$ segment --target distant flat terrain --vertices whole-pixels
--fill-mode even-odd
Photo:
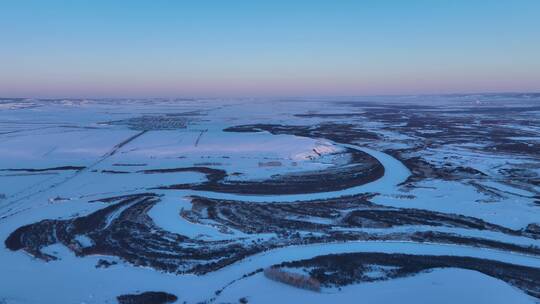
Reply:
[[[514,93],[506,94],[259,100],[175,99],[129,100],[118,99],[82,100],[0,99],[0,266],[0,290],[0,303],[339,303],[362,299],[362,303],[535,303],[540,302],[540,95]]]

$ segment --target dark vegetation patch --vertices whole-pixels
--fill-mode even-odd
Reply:
[[[158,188],[161,189],[188,189],[228,193],[251,194],[295,194],[325,192],[341,190],[371,182],[378,179],[384,175],[384,168],[377,159],[362,151],[347,148],[340,156],[350,161],[324,170],[310,171],[276,175],[269,179],[254,181],[238,181],[227,179],[228,173],[223,170],[205,167],[192,167],[146,170],[138,171],[148,174],[179,172],[197,172],[205,174],[208,180],[201,183],[175,184]]]
[[[146,193],[140,193],[123,195],[110,197],[102,198],[94,200],[90,200],[89,203],[100,202],[109,203],[116,202],[128,199],[141,198],[158,196],[157,194],[149,192],[144,192]]]
[[[534,255],[540,255],[540,248],[533,245],[526,246],[488,239],[461,236],[457,234],[448,233],[432,231],[423,231],[411,233],[408,237],[409,240],[422,243],[423,242],[427,242],[449,244],[457,244],[482,248],[489,248],[518,253]]]
[[[121,295],[117,297],[118,303],[121,304],[164,304],[173,303],[178,300],[177,296],[169,293],[163,292],[149,291],[138,294]]]
[[[132,172],[127,171],[111,170],[101,170],[101,173],[110,174],[128,174]]]
[[[117,262],[115,261],[110,261],[103,259],[99,259],[95,267],[98,268],[108,268],[112,266],[117,264]]]
[[[59,166],[61,167],[41,168],[16,168],[0,169],[0,171],[17,172],[36,172],[57,171],[79,171],[84,169],[87,167],[81,166]]]
[[[157,195],[149,193],[100,200],[111,204],[86,216],[59,220],[50,219],[23,226],[13,231],[5,241],[5,246],[12,251],[23,250],[36,258],[48,261],[58,259],[42,249],[56,243],[63,244],[78,256],[98,255],[115,256],[136,266],[144,266],[171,273],[189,273],[202,274],[214,271],[250,256],[272,249],[294,245],[365,240],[402,241],[426,242],[464,245],[510,251],[533,255],[540,255],[540,248],[523,246],[485,239],[438,232],[392,233],[374,233],[354,231],[347,231],[347,228],[367,227],[383,227],[422,223],[435,226],[462,227],[474,229],[487,229],[517,235],[522,231],[513,231],[475,219],[461,216],[424,212],[415,217],[412,210],[403,211],[405,215],[391,220],[386,212],[389,208],[378,206],[368,201],[369,196],[357,196],[327,200],[290,203],[262,204],[194,198],[193,211],[182,210],[181,215],[193,222],[215,226],[227,234],[229,228],[237,229],[249,234],[264,233],[275,233],[276,237],[245,239],[241,237],[228,240],[207,240],[189,237],[164,230],[153,222],[147,213],[160,199]],[[383,210],[379,218],[371,214],[367,217],[358,210]],[[82,236],[89,241],[83,243],[79,241]]]
[[[407,184],[427,179],[436,179],[450,181],[461,181],[464,179],[484,179],[488,176],[484,172],[470,167],[466,167],[459,165],[453,165],[449,163],[443,164],[439,166],[431,163],[425,160],[420,156],[407,157],[406,155],[411,152],[408,150],[392,150],[391,149],[383,151],[401,161],[409,170],[411,174],[403,184]]]
[[[523,230],[523,234],[527,235],[532,238],[539,239],[540,239],[540,224],[538,223],[530,223],[532,224],[528,224]]]
[[[422,255],[377,253],[346,253],[320,256],[310,259],[282,263],[272,267],[285,269],[290,268],[303,268],[309,273],[310,277],[316,280],[326,287],[337,287],[364,282],[380,281],[409,276],[438,268],[459,268],[477,271],[489,276],[499,279],[522,290],[533,297],[540,298],[540,269],[532,267],[523,266],[491,260],[470,257],[452,256]]]
[[[539,137],[534,129],[540,122],[536,113],[538,106],[531,101],[529,105],[521,106],[506,106],[506,102],[488,105],[476,104],[466,98],[484,98],[486,97],[462,96],[456,106],[432,106],[377,102],[343,102],[339,105],[363,109],[361,116],[354,120],[360,124],[364,121],[381,123],[374,131],[380,130],[410,137],[405,141],[397,138],[395,140],[408,147],[385,151],[403,162],[413,174],[405,184],[414,187],[414,183],[426,179],[438,179],[458,181],[466,179],[477,179],[510,178],[525,186],[538,185],[540,179],[537,174],[530,176],[531,171],[512,164],[506,166],[508,170],[517,170],[507,175],[496,176],[489,172],[482,172],[467,163],[466,158],[461,156],[458,149],[463,149],[476,154],[491,157],[523,158],[524,163],[536,165],[539,158],[540,142],[526,139]],[[455,156],[441,161],[430,162],[425,157],[437,149],[455,151]],[[382,140],[383,144],[394,140],[390,137]],[[494,96],[497,100],[507,97]],[[373,146],[377,147],[381,142],[375,142]]]
[[[337,227],[344,228],[386,228],[415,225],[437,227],[445,227],[495,231],[511,235],[522,235],[522,231],[509,229],[505,227],[489,223],[477,218],[454,214],[444,213],[419,209],[389,207],[375,204],[369,201],[370,195],[357,195],[324,200],[302,201],[290,203],[276,203],[264,204],[198,197],[192,197],[192,210],[182,210],[182,216],[193,222],[204,224],[209,222],[225,229],[232,228],[247,233],[271,233],[286,234],[292,231],[297,231],[328,232]]]
[[[138,173],[150,174],[169,173],[189,172],[193,172],[205,174],[206,178],[208,179],[208,183],[216,183],[222,181],[227,175],[226,170],[217,169],[206,167],[195,166],[191,167],[170,168],[158,169],[150,169],[138,171]]]
[[[501,143],[496,143],[488,146],[487,149],[490,149],[499,152],[513,154],[536,155],[540,158],[538,154],[540,150],[540,143],[536,142],[525,143],[521,142],[503,142]]]
[[[235,126],[224,129],[225,132],[257,132],[266,131],[272,134],[284,134],[315,138],[325,138],[340,143],[353,143],[358,140],[375,140],[380,139],[379,135],[375,133],[361,128],[353,124],[347,123],[325,123],[317,125],[307,126],[281,125],[277,124],[258,124]]]
[[[105,201],[115,201],[116,203],[106,207],[88,215],[66,220],[44,220],[18,228],[5,241],[6,247],[11,250],[23,250],[37,258],[46,261],[56,260],[58,258],[42,251],[44,247],[58,243],[65,245],[78,256],[97,255],[117,256],[130,263],[137,266],[144,266],[171,273],[197,273],[201,274],[221,268],[245,257],[278,246],[283,246],[287,243],[275,244],[242,243],[241,241],[206,241],[194,239],[164,230],[155,224],[147,214],[153,205],[159,201],[158,197],[154,195],[142,196],[138,195],[125,198],[119,201],[115,198]],[[91,245],[85,246],[77,240],[81,235],[91,240]]]

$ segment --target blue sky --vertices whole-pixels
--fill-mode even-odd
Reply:
[[[226,96],[292,96],[400,94],[514,91],[540,91],[540,0],[411,1],[279,1],[166,1],[162,0],[144,1],[53,1],[0,0],[0,95],[32,97],[127,97]]]

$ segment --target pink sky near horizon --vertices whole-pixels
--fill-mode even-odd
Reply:
[[[221,97],[325,96],[433,94],[488,92],[540,92],[540,0],[508,1],[469,1],[461,0],[437,2],[418,0],[403,1],[387,0],[373,2],[345,1],[338,3],[322,1],[211,1],[206,4],[169,1],[131,1],[129,7],[121,1],[45,1],[29,0],[0,4],[0,97]]]

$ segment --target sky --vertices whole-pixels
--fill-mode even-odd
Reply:
[[[466,93],[477,92],[540,92],[540,0],[343,0],[339,1],[297,0],[246,1],[236,0],[146,0],[86,0],[0,0],[0,97],[194,97],[327,96]]]

